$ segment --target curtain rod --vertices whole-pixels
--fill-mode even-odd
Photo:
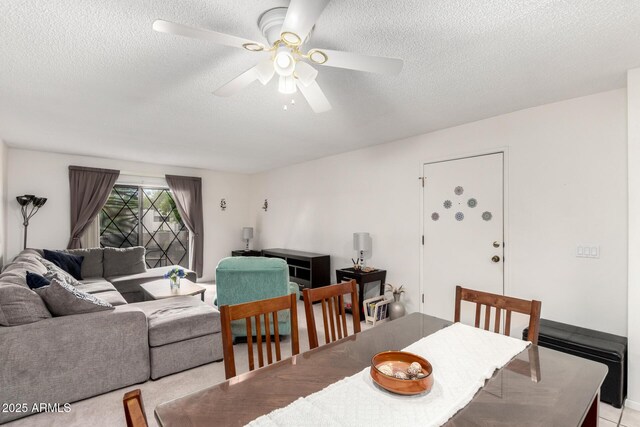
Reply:
[[[165,179],[165,175],[159,175],[143,173],[127,171],[120,171],[120,175],[124,175],[141,177],[156,178],[160,178]]]

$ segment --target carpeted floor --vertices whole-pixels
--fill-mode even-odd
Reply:
[[[225,380],[224,366],[222,362],[215,362],[183,372],[165,377],[155,381],[151,381],[117,390],[108,393],[71,404],[71,413],[45,413],[34,415],[5,425],[13,427],[50,426],[70,427],[75,426],[90,426],[94,427],[109,426],[126,426],[123,413],[122,398],[127,391],[138,388],[142,391],[147,416],[150,426],[157,426],[153,413],[154,408],[160,403],[168,401],[219,383]],[[302,301],[298,301],[298,319],[300,351],[303,352],[309,349],[307,328]],[[237,373],[248,372],[247,345],[241,343],[234,346]],[[203,284],[208,289],[205,293],[205,301],[211,305],[215,297],[215,285],[209,284]],[[290,340],[287,336],[282,345],[283,358],[291,355]],[[316,319],[322,319],[320,305],[314,305]],[[324,333],[318,329],[319,342],[324,342]],[[349,319],[349,332],[352,333],[352,323]],[[366,329],[366,325],[362,321],[361,328]]]

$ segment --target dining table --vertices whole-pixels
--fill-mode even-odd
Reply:
[[[413,313],[404,317],[380,324],[375,327],[291,357],[259,369],[241,374],[226,381],[176,399],[159,404],[154,411],[158,424],[163,427],[186,426],[241,426],[276,409],[285,407],[300,398],[315,393],[334,383],[359,372],[371,365],[372,356],[382,351],[399,350],[452,324],[452,322],[420,313]],[[469,403],[446,422],[446,426],[598,426],[598,407],[600,387],[607,373],[607,367],[603,364],[531,344],[489,378]],[[353,425],[371,424],[371,420],[354,420]]]

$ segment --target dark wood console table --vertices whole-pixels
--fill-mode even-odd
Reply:
[[[263,255],[261,250],[235,250],[231,252],[231,257],[242,256],[259,257]]]
[[[284,259],[289,267],[290,280],[298,284],[301,292],[305,288],[313,288],[330,285],[330,256],[328,255],[278,248],[273,249],[264,249],[261,254],[265,257],[272,257]]]
[[[338,283],[354,279],[358,284],[358,300],[357,304],[360,312],[360,320],[364,321],[363,301],[366,290],[375,287],[379,287],[379,294],[369,296],[384,295],[384,288],[386,277],[386,270],[379,269],[369,272],[364,272],[350,268],[336,270],[336,279]],[[351,311],[348,308],[347,311]]]

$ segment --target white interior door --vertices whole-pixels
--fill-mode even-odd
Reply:
[[[453,321],[456,285],[498,294],[504,294],[504,253],[503,200],[504,196],[503,169],[503,152],[474,157],[424,164],[424,234],[423,273],[424,313]],[[461,322],[473,324],[475,314],[474,304],[463,304]]]

